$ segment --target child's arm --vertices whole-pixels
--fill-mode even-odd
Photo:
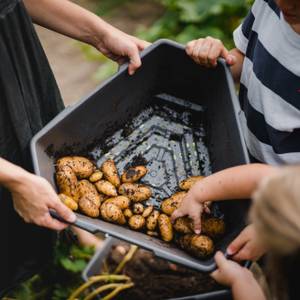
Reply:
[[[187,54],[197,63],[206,67],[217,67],[217,58],[224,58],[227,64],[231,66],[231,71],[234,79],[236,83],[239,83],[241,74],[244,57],[244,54],[236,48],[228,51],[220,40],[209,37],[192,41],[187,44],[186,49]]]

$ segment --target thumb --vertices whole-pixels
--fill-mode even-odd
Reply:
[[[61,217],[68,222],[73,223],[74,223],[76,219],[76,215],[73,213],[71,209],[70,209],[65,205],[59,201],[56,201],[52,206],[53,210],[54,208],[60,217]]]
[[[135,46],[128,52],[129,64],[128,70],[130,75],[133,75],[137,69],[141,66],[141,60],[139,54],[138,48]]]
[[[177,209],[176,209],[171,216],[171,222],[174,223],[176,219],[182,217],[186,215],[181,211],[183,210]]]
[[[218,251],[215,256],[215,258],[214,256],[216,264],[220,270],[221,268],[222,270],[222,266],[223,268],[225,264],[226,266],[227,260],[224,255],[221,251]]]

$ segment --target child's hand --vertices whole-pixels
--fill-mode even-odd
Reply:
[[[251,276],[252,276],[251,272],[247,269],[241,266],[237,263],[233,261],[229,260],[226,259],[223,254],[219,251],[218,251],[215,256],[215,261],[217,265],[218,269],[212,273],[211,272],[211,277],[221,284],[232,287],[235,283],[245,278],[245,280]]]
[[[229,52],[220,40],[211,37],[207,37],[203,39],[194,40],[189,42],[186,47],[186,53],[197,63],[206,67],[217,67],[217,58],[224,58],[228,65],[233,65],[236,61],[236,57],[229,53]]]
[[[237,261],[249,260],[254,261],[258,260],[266,251],[266,249],[259,243],[255,229],[253,224],[251,224],[246,227],[232,243],[228,246],[227,251],[228,255],[233,255],[233,259]]]

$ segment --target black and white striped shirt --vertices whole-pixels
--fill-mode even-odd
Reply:
[[[241,77],[240,94],[241,111],[240,116],[246,143],[250,154],[255,160],[274,165],[300,163],[300,35],[295,32],[285,20],[279,8],[273,0],[256,0],[244,22],[235,30],[234,35],[235,46],[245,55]]]

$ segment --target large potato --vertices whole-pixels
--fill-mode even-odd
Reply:
[[[116,223],[120,225],[124,225],[126,222],[125,216],[124,215],[121,209],[116,205],[112,203],[107,202],[109,203],[104,202],[101,207],[100,209],[101,213],[101,217],[106,221]]]
[[[99,195],[96,188],[92,183],[85,179],[79,181],[77,186],[78,190],[78,192],[80,196],[81,197],[87,194],[98,195]]]
[[[173,239],[173,229],[172,224],[170,219],[167,215],[163,214],[160,214],[158,218],[158,225],[161,237],[164,241],[169,242]]]
[[[174,229],[178,232],[182,234],[193,233],[193,223],[191,219],[187,217],[179,217],[181,218],[177,218],[173,225]]]
[[[118,190],[120,194],[125,195],[130,199],[135,202],[139,202],[144,201],[150,198],[152,194],[152,193],[151,189],[147,186],[139,184],[131,183],[123,183],[119,188],[119,190]]]
[[[117,197],[108,198],[106,201],[105,199],[105,203],[112,203],[116,205],[122,209],[120,210],[124,210],[128,208],[129,208],[130,204],[130,199],[128,197],[124,196],[115,196]]]
[[[83,195],[85,196],[81,197],[78,204],[81,211],[86,215],[90,217],[94,217],[95,218],[99,216],[99,212],[100,202],[98,206],[98,204],[93,197],[95,195]]]
[[[100,170],[96,170],[96,171],[92,173],[93,174],[89,177],[89,181],[93,183],[94,183],[102,179],[103,175],[103,174]]]
[[[223,219],[212,217],[203,217],[201,221],[201,231],[202,233],[207,235],[212,238],[216,238],[222,236],[225,232],[225,223]]]
[[[214,245],[212,240],[208,237],[204,235],[188,234],[184,235],[179,238],[179,243],[181,247],[182,248],[193,255],[200,258],[204,258],[212,254],[214,250]]]
[[[78,202],[80,196],[79,195],[77,187],[78,183],[77,177],[76,176],[73,170],[68,166],[64,166],[56,172],[56,181],[58,186],[59,192],[64,194],[70,197],[75,201]]]
[[[160,214],[159,211],[155,210],[154,210],[147,219],[146,222],[146,226],[149,231],[154,231],[156,229],[158,222],[158,218]]]
[[[77,177],[82,178],[87,178],[92,175],[93,171],[94,173],[95,168],[94,164],[88,159],[84,157],[78,156],[68,156],[62,158],[57,161],[56,165],[58,170],[65,166],[69,166],[74,172]]]
[[[72,210],[75,211],[78,209],[78,205],[76,201],[75,201],[70,197],[64,194],[59,194],[58,196],[63,203]]]
[[[145,225],[145,218],[143,216],[139,215],[132,215],[134,216],[130,217],[128,223],[131,229],[137,230],[141,230]]]
[[[184,180],[179,183],[179,185],[180,189],[188,191],[186,190],[189,190],[196,182],[205,178],[204,176],[191,176]]]
[[[115,187],[111,182],[104,180],[99,180],[101,181],[97,181],[95,184],[96,187],[99,192],[104,194],[108,196],[113,196],[113,197],[118,195]]]
[[[107,180],[115,186],[115,187],[119,187],[121,183],[116,166],[113,160],[110,159],[110,160],[105,161],[102,165],[101,169],[103,173],[105,179]]]
[[[169,198],[167,199],[162,202],[161,207],[162,212],[170,216],[180,205],[183,199],[187,193],[185,192],[178,192],[174,194]]]
[[[122,174],[121,179],[123,183],[133,183],[137,181],[143,177],[147,172],[148,171],[146,167],[144,166],[136,166],[128,169]]]

